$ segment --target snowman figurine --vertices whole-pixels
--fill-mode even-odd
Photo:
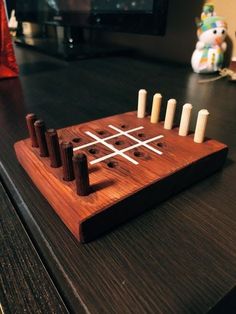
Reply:
[[[223,65],[223,57],[227,47],[225,40],[227,33],[227,25],[224,18],[216,15],[214,11],[214,5],[207,3],[209,4],[204,5],[202,14],[201,15],[201,20],[197,22],[198,29],[197,33],[199,41],[197,42],[195,51],[193,53],[191,62],[194,72],[199,73],[213,73],[221,69]]]

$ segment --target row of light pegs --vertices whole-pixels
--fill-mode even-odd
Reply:
[[[198,116],[194,136],[194,142],[199,143],[203,143],[204,141],[206,129],[209,113],[207,109],[203,109],[198,112]],[[183,106],[180,123],[179,130],[179,136],[187,136],[189,132],[189,128],[190,124],[192,110],[193,106],[188,103]],[[171,130],[173,127],[174,118],[176,109],[177,101],[174,99],[170,99],[167,104],[166,113],[164,123],[164,129]],[[150,122],[155,124],[159,122],[161,106],[162,98],[162,94],[155,94],[153,97],[152,109],[151,113]],[[137,117],[140,118],[144,118],[146,115],[147,91],[144,89],[140,89],[138,96],[138,100]]]
[[[77,194],[81,196],[85,196],[90,193],[90,189],[87,158],[85,154],[73,155],[73,144],[70,142],[63,142],[59,143],[59,140],[57,132],[55,129],[47,129],[43,120],[38,120],[35,114],[31,113],[26,116],[26,121],[32,147],[39,148],[39,153],[40,157],[49,157],[51,168],[57,168],[62,167],[63,177],[64,181],[71,181],[75,179],[77,191]]]

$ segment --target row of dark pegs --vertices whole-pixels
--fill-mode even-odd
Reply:
[[[59,140],[57,132],[55,129],[47,129],[43,120],[38,120],[35,114],[31,113],[26,116],[26,120],[29,134],[31,141],[33,147],[39,148],[39,152],[41,157],[50,157],[51,167],[54,168],[58,168],[62,166],[63,172],[63,179],[66,181],[71,181],[75,179],[77,191],[77,194],[81,196],[85,196],[89,194],[90,190],[88,166],[87,158],[85,154],[81,154],[73,155],[73,146],[71,142],[63,142],[59,143]]]

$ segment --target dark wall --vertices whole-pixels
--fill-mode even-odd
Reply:
[[[140,54],[158,58],[186,63],[189,63],[197,40],[196,31],[195,18],[200,16],[204,1],[194,0],[169,0],[169,8],[167,26],[166,35],[163,37],[142,35],[119,33],[111,33],[107,32],[99,33],[97,39],[102,42],[106,42],[125,45],[124,46],[135,48]]]
[[[5,0],[7,8],[8,13],[10,16],[10,12],[14,9],[15,9],[16,4],[16,0]]]
[[[96,31],[94,38],[101,43],[112,43],[134,48],[138,54],[151,57],[184,63],[189,63],[197,40],[196,31],[195,18],[200,16],[204,0],[169,0],[169,7],[167,24],[166,35],[162,37],[158,36],[141,35],[133,34]],[[13,8],[15,0],[6,0],[8,7]]]

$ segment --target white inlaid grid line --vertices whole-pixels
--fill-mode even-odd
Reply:
[[[133,136],[111,125],[109,125],[109,127],[121,133],[121,134],[126,136],[135,141],[139,143],[143,146],[144,146],[150,150],[151,150],[160,155],[162,155],[162,152],[161,151],[156,149],[149,145],[148,145],[146,141],[143,141],[139,140]]]
[[[133,149],[138,147],[143,146],[154,152],[159,155],[161,155],[164,153],[147,144],[164,137],[162,136],[164,135],[160,135],[144,141],[142,141],[129,134],[130,133],[143,129],[145,128],[142,126],[132,129],[125,131],[121,130],[113,125],[108,126],[119,133],[109,136],[105,138],[100,138],[96,135],[89,131],[85,132],[85,134],[96,140],[94,141],[74,148],[73,151],[76,151],[96,144],[100,143],[112,150],[113,152],[109,154],[91,161],[90,164],[93,164],[92,165],[110,158],[119,155],[128,160],[132,163],[136,165],[140,164],[136,161],[136,160],[125,154],[125,152],[127,152]],[[106,142],[106,141],[120,136],[123,135],[133,140],[138,143],[131,146],[125,148],[121,150],[115,148],[113,145]]]
[[[89,143],[76,147],[72,150],[76,151],[90,146],[91,146],[99,143],[100,141],[100,137],[99,140]],[[122,132],[115,134],[108,137],[102,139],[106,141],[117,137],[123,134]],[[140,130],[144,128],[145,127],[142,126],[126,131],[127,134],[132,132]]]
[[[164,137],[162,136],[164,135],[161,135],[153,138],[140,143],[138,143],[128,147],[118,151],[124,153],[138,147],[143,146],[143,143],[147,143],[157,140]],[[113,152],[115,153],[112,153],[108,155],[101,157],[90,162],[90,164],[95,164],[99,162],[103,161],[109,158],[114,157],[117,153]]]
[[[106,142],[105,140],[100,138],[89,131],[88,131],[84,133],[86,133],[86,134],[95,139],[101,143],[105,146],[106,146],[110,149],[114,151],[116,155],[120,155],[125,158],[131,162],[136,165],[138,164],[138,162],[132,158],[126,155],[120,150],[116,149],[113,145]]]

